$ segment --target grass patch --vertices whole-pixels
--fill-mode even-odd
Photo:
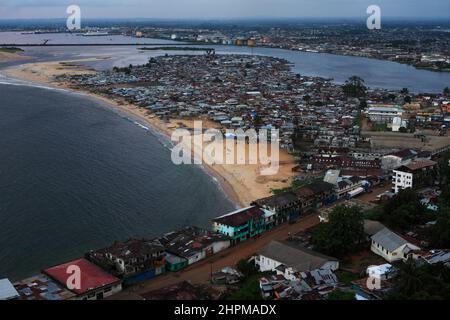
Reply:
[[[25,51],[21,49],[16,47],[0,47],[0,52],[13,53],[22,52]]]
[[[351,285],[351,282],[356,280],[360,279],[360,275],[355,273],[350,272],[341,270],[340,270],[336,272],[336,275],[339,281],[340,282],[345,284],[346,285]]]
[[[260,273],[259,274],[255,274],[248,277],[242,282],[241,282],[237,291],[231,294],[227,298],[227,300],[263,300],[260,289],[259,284],[259,279],[266,274]]]

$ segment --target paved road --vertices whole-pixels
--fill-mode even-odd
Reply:
[[[228,266],[235,266],[238,261],[249,257],[261,249],[272,240],[284,240],[288,238],[289,233],[294,234],[307,229],[318,224],[319,220],[316,214],[301,218],[296,224],[284,224],[256,239],[251,239],[236,246],[219,253],[176,273],[169,272],[161,276],[144,282],[133,287],[128,288],[111,298],[119,300],[142,299],[139,294],[169,286],[187,280],[194,284],[200,284],[209,283],[211,275],[211,270],[216,271]]]

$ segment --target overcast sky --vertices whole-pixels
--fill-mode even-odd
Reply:
[[[82,10],[82,16],[86,18],[234,18],[251,17],[255,18],[266,17],[367,17],[366,10],[370,4],[380,5],[383,17],[397,17],[450,18],[450,0],[69,0],[0,0],[0,18],[16,19],[23,18],[65,18],[67,5],[78,4]]]

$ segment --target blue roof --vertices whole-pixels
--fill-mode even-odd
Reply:
[[[9,300],[14,299],[19,297],[19,295],[18,293],[12,284],[8,279],[0,279],[0,300]]]

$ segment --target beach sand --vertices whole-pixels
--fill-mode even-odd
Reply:
[[[12,61],[27,60],[32,58],[30,57],[21,55],[17,53],[8,52],[4,52],[0,51],[0,62],[7,62]]]
[[[219,164],[209,165],[203,164],[203,168],[211,175],[215,177],[217,181],[228,196],[237,206],[245,207],[255,200],[272,195],[271,190],[290,186],[292,179],[292,169],[295,165],[294,157],[283,150],[279,150],[279,170],[277,174],[267,176],[261,175],[261,170],[267,166],[256,164],[235,165],[231,164]],[[77,63],[86,60],[80,60],[26,64],[2,71],[6,76],[26,80],[61,88],[77,91],[66,84],[55,81],[54,77],[58,75],[67,74],[75,75],[96,73],[95,71]],[[88,95],[98,99],[115,108],[139,119],[170,138],[173,131],[178,128],[193,128],[194,120],[171,119],[168,123],[163,121],[146,110],[129,104],[118,98],[114,98],[82,91]],[[217,128],[221,126],[206,119],[200,119],[204,129],[211,128]]]

